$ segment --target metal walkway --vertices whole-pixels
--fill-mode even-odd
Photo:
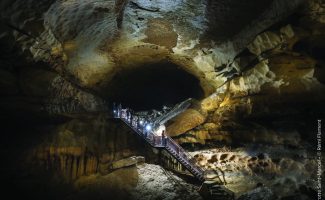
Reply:
[[[164,149],[171,155],[180,163],[192,174],[200,181],[204,182],[204,171],[200,167],[196,165],[194,158],[190,155],[179,145],[170,137],[166,135],[164,136],[157,136],[151,129],[150,124],[143,121],[135,116],[131,116],[129,112],[125,109],[118,109],[114,111],[114,118],[119,119],[127,125],[136,133],[143,139],[153,147],[156,148],[160,148]]]

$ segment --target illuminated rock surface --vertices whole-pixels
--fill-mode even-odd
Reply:
[[[13,194],[22,195],[45,199],[91,199],[95,198],[134,199],[200,199],[196,190],[197,186],[187,179],[181,179],[158,165],[157,152],[147,147],[124,125],[110,119],[107,114],[110,109],[109,102],[118,101],[138,111],[154,109],[161,109],[162,105],[172,106],[190,97],[195,98],[197,102],[187,110],[167,123],[167,133],[196,156],[196,160],[203,168],[216,170],[220,178],[227,181],[226,187],[234,191],[239,199],[253,199],[260,195],[274,199],[315,199],[316,179],[315,141],[316,119],[324,118],[325,86],[325,14],[324,2],[317,0],[267,0],[263,1],[209,0],[134,0],[129,2],[122,0],[45,0],[12,1],[4,0],[0,4],[1,15],[0,32],[1,51],[0,60],[0,108],[2,125],[2,155],[5,164],[1,166],[1,171]],[[144,156],[146,164],[136,166],[122,162],[132,156]],[[114,162],[120,169],[112,170]]]
[[[133,194],[137,199],[196,199],[203,199],[197,192],[198,188],[192,185],[185,182],[181,179],[170,172],[167,171],[159,166],[155,165],[146,164],[144,165],[137,166],[139,174],[139,180],[137,185]]]

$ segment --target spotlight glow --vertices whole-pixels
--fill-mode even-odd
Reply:
[[[151,125],[149,124],[147,125],[146,126],[146,130],[149,131],[152,129]]]

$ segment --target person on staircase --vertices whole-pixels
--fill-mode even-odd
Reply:
[[[117,108],[117,117],[121,117],[122,106],[120,103]]]
[[[144,122],[142,118],[138,117],[137,124],[138,129],[141,130],[139,129],[143,128],[143,124]]]
[[[130,122],[131,114],[130,110],[128,107],[126,110],[126,120]]]
[[[137,130],[138,126],[138,117],[137,116],[133,116],[131,122],[132,120],[132,124]]]
[[[130,112],[129,120],[132,127],[133,126],[134,126],[133,122],[134,118],[133,120],[134,117],[132,113]]]
[[[163,130],[161,135],[162,139],[161,137],[162,146],[166,146],[167,142],[167,139],[165,134],[165,130]]]
[[[143,129],[142,133],[143,132],[145,138],[147,138],[147,134],[148,136],[147,132],[148,133],[146,129],[147,123],[145,120],[144,124]]]

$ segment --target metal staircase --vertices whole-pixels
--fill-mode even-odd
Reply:
[[[195,159],[190,155],[169,136],[165,135],[165,137],[161,136],[156,136],[151,129],[146,129],[148,126],[148,124],[142,123],[141,124],[134,120],[131,120],[131,118],[125,110],[121,109],[119,110],[115,110],[114,114],[114,118],[119,119],[125,123],[128,126],[143,139],[154,148],[160,148],[164,149],[176,159],[180,163],[193,175],[200,181],[204,181],[204,171],[200,167],[195,164]]]
[[[132,116],[130,111],[126,109],[118,108],[113,111],[114,118],[119,119],[125,123],[128,126],[144,140],[154,148],[164,149],[180,163],[195,177],[202,183],[200,190],[200,192],[205,199],[228,200],[234,200],[234,193],[222,185],[220,185],[217,181],[211,180],[204,175],[206,174],[203,169],[196,165],[195,159],[189,154],[179,145],[170,137],[166,135],[164,136],[158,136],[154,134],[153,128],[150,123],[144,120],[137,116]]]

